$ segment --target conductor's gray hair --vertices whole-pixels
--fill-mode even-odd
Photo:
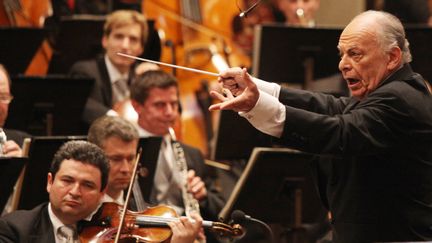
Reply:
[[[406,37],[404,28],[400,20],[395,16],[389,13],[381,11],[369,10],[358,15],[354,18],[359,18],[374,19],[378,25],[380,29],[377,29],[376,32],[378,36],[378,40],[384,52],[388,52],[395,47],[399,47],[402,52],[402,65],[408,63],[412,61],[412,56],[409,47],[409,43]]]

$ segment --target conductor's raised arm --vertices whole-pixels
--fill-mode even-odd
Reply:
[[[219,93],[216,91],[211,91],[210,94],[215,98],[221,101],[221,103],[215,104],[209,107],[209,110],[233,110],[239,112],[247,112],[251,110],[256,104],[259,98],[260,94],[257,86],[254,82],[252,78],[247,72],[245,68],[242,69],[238,68],[230,68],[220,73],[219,79],[218,80],[221,84],[223,88],[223,94]]]

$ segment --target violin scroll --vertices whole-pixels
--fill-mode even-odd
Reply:
[[[210,228],[210,232],[211,231],[215,233],[220,237],[231,237],[233,238],[242,236],[244,233],[243,229],[242,228],[239,224],[235,224],[231,225],[219,222],[213,222],[213,224]]]

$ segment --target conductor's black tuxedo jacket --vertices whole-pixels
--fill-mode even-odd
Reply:
[[[332,215],[335,242],[353,243],[358,242],[378,242],[432,240],[432,97],[428,90],[422,77],[412,71],[410,66],[407,64],[380,83],[378,87],[361,100],[353,97],[335,98],[331,96],[304,91],[283,88],[278,99],[286,106],[286,119],[281,140],[285,145],[309,152],[330,156],[313,163],[312,167],[321,199]]]

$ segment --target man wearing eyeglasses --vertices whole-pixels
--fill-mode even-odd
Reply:
[[[133,169],[139,137],[138,132],[133,124],[122,118],[117,116],[102,116],[94,121],[91,126],[88,133],[88,141],[95,144],[104,150],[109,162],[110,167],[107,186],[105,190],[105,195],[100,202],[114,202],[123,206],[125,199],[124,191],[128,188]],[[173,233],[170,243],[192,243],[195,238],[200,234],[201,238],[205,237],[201,233],[201,228],[202,218],[198,215],[192,215],[192,218],[198,223],[194,223],[184,218],[182,218],[169,224]],[[136,208],[143,211],[146,208]]]
[[[104,150],[110,164],[110,169],[108,183],[103,200],[105,202],[114,202],[120,204],[124,204],[124,190],[128,188],[129,183],[133,169],[133,162],[135,158],[139,137],[136,128],[131,124],[125,120],[119,117],[107,116],[102,116],[93,122],[88,133],[88,141],[94,143]]]
[[[22,156],[22,150],[18,144],[22,145],[24,138],[31,136],[24,132],[16,130],[10,129],[5,129],[4,125],[8,115],[9,105],[13,98],[10,92],[10,88],[11,82],[7,71],[4,66],[0,63],[0,127],[4,132],[6,136],[6,140],[2,144],[2,152],[1,156],[18,157]]]

